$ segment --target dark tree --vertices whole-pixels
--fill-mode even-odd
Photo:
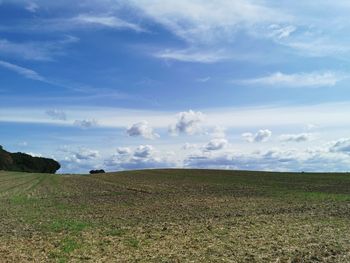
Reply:
[[[54,173],[61,168],[60,164],[56,161],[52,159],[40,157],[34,157],[30,155],[23,153],[12,153],[5,151],[0,145],[0,170],[15,171],[23,172],[42,173]]]
[[[92,170],[88,173],[93,174],[97,174],[104,173],[106,172],[102,169],[98,170]]]

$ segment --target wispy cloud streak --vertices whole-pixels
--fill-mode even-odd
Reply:
[[[46,81],[46,79],[34,70],[19,66],[5,61],[0,60],[0,66],[16,73],[25,77],[26,78],[41,81]]]

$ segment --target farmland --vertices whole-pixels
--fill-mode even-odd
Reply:
[[[0,171],[0,262],[207,262],[350,262],[350,174],[340,174],[278,173],[208,170],[169,169],[165,170],[146,170],[90,175],[61,175],[8,172]]]

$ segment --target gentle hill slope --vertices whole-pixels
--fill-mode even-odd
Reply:
[[[105,262],[218,262],[288,262],[350,262],[350,244],[347,239],[350,226],[350,176],[346,174],[300,174],[202,170],[186,170],[168,169],[123,172],[92,175],[68,175],[32,174],[0,171],[0,256],[4,261],[25,262],[32,261],[53,262],[80,261],[95,262],[99,260]]]

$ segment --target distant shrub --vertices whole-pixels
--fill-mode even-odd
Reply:
[[[106,172],[102,169],[98,170],[92,170],[88,173],[93,174],[97,174],[104,173]]]

